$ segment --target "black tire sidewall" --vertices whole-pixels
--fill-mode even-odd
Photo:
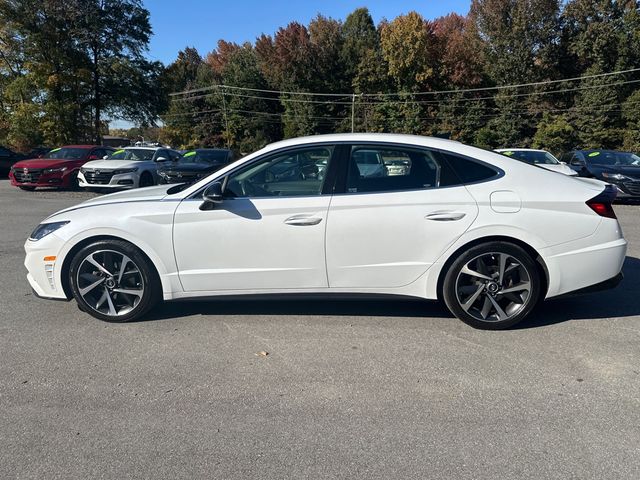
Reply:
[[[145,255],[133,245],[127,242],[119,240],[99,240],[85,246],[74,255],[69,268],[69,283],[73,295],[80,309],[100,320],[115,323],[122,323],[139,319],[159,302],[161,298],[161,288],[159,279],[155,269]],[[93,309],[82,297],[79,293],[76,279],[78,270],[83,260],[92,252],[105,249],[117,251],[126,255],[139,267],[145,286],[145,290],[140,301],[132,311],[124,315],[115,317],[102,314]]]
[[[143,172],[140,178],[139,185],[142,188],[152,186],[154,185],[154,180],[152,175],[148,172]],[[145,185],[145,180],[147,180],[147,181]]]
[[[474,328],[493,330],[505,329],[515,325],[527,317],[539,302],[542,286],[542,281],[539,270],[535,262],[527,252],[519,246],[509,242],[493,241],[474,246],[459,255],[450,266],[445,276],[442,293],[446,305],[453,315]],[[456,294],[456,281],[461,270],[468,262],[477,256],[492,252],[505,253],[515,258],[523,264],[529,273],[532,287],[530,295],[523,310],[508,320],[492,322],[478,320],[469,314],[461,307]]]

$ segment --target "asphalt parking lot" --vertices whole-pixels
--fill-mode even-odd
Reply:
[[[410,301],[299,300],[295,301],[215,301],[166,304],[143,322],[120,325],[102,323],[80,312],[73,303],[42,301],[33,296],[26,281],[22,246],[30,231],[48,214],[94,195],[83,192],[22,192],[1,180],[0,189],[0,478],[457,478],[640,479],[640,205],[617,205],[616,210],[630,245],[624,271],[626,278],[616,290],[548,302],[517,330],[498,332],[476,331],[453,318],[437,303]]]

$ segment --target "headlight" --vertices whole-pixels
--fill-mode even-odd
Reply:
[[[29,238],[29,239],[33,241],[37,241],[41,239],[60,228],[69,223],[69,221],[63,221],[59,222],[44,223],[39,225],[32,233]]]
[[[138,170],[137,166],[136,168],[132,168],[115,170],[113,172],[114,175],[137,172],[136,171]]]
[[[163,177],[164,178],[169,178],[169,176],[166,172],[162,171],[158,171],[159,176]]]
[[[606,179],[616,180],[621,181],[627,180],[631,180],[630,178],[624,175],[617,173],[612,173],[602,172],[602,177]]]
[[[44,169],[43,173],[47,174],[48,173],[54,173],[63,172],[67,170],[67,167],[60,167],[56,168]]]

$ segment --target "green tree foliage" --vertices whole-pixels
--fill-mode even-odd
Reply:
[[[558,155],[572,148],[575,144],[575,130],[564,115],[554,115],[545,113],[537,126],[536,132],[533,138],[532,147],[539,148],[548,150],[552,153]]]
[[[99,141],[104,128],[104,117],[109,116],[150,124],[154,122],[159,111],[166,109],[166,95],[159,83],[161,64],[147,61],[144,56],[151,32],[147,11],[139,0],[3,0],[0,4],[0,96],[1,118],[7,119],[13,133],[4,130],[8,142],[20,148],[28,148],[41,142],[52,144]]]
[[[536,146],[554,151],[578,147],[640,148],[640,119],[637,114],[640,59],[640,9],[637,0],[472,0],[469,15],[450,14],[430,21],[415,11],[375,24],[367,8],[357,8],[342,21],[318,15],[307,24],[293,22],[270,34],[262,34],[252,43],[238,44],[221,39],[209,53],[186,47],[166,69],[143,56],[151,33],[148,14],[140,0],[7,0],[0,2],[0,142],[24,148],[43,142],[53,144],[96,139],[105,130],[104,117],[120,117],[151,126],[159,116],[163,125],[156,137],[176,147],[227,146],[246,152],[283,137],[347,131],[398,132],[445,136],[487,148]],[[605,74],[631,70],[623,74]]]

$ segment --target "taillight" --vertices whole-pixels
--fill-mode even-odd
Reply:
[[[613,208],[612,203],[617,194],[617,189],[611,185],[607,185],[602,193],[587,201],[586,203],[594,212],[603,217],[615,219],[617,218]]]

